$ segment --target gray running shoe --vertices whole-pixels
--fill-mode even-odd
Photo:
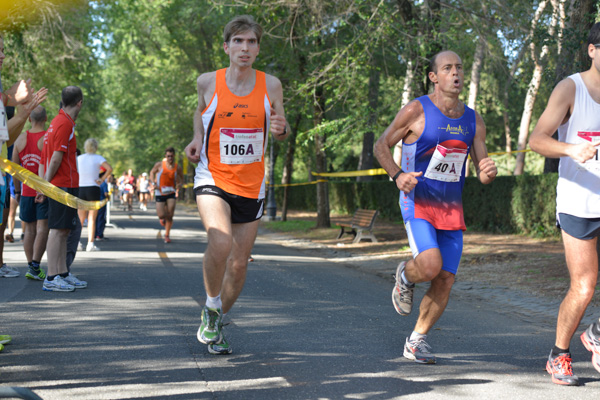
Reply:
[[[221,330],[222,328],[222,317],[220,309],[214,309],[204,306],[202,310],[201,319],[201,324],[197,333],[197,339],[204,344],[209,344],[220,343],[223,339]]]
[[[436,364],[436,357],[431,352],[431,347],[423,338],[411,341],[408,337],[405,344],[403,356],[407,358],[413,360],[418,363],[429,364]]]
[[[595,369],[600,373],[600,336],[594,335],[593,328],[595,324],[591,324],[585,332],[581,335],[581,339],[586,349],[593,353],[592,358],[592,363]]]
[[[546,366],[546,370],[552,377],[552,382],[556,384],[568,386],[578,386],[579,382],[578,377],[573,373],[572,366],[572,359],[570,353],[562,353],[554,357],[551,351]]]
[[[406,267],[406,261],[400,263],[397,269],[395,279],[396,277],[396,282],[392,294],[392,300],[395,308],[397,312],[401,315],[405,316],[410,314],[412,310],[414,289],[415,285],[406,285],[402,279],[402,274]]]
[[[67,282],[67,283],[73,286],[77,289],[83,289],[88,287],[87,282],[79,279],[75,276],[69,272],[69,275],[63,279]]]
[[[9,278],[15,278],[19,276],[20,276],[20,272],[17,270],[8,266],[7,264],[3,264],[0,268],[0,277]]]

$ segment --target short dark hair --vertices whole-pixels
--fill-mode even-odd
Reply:
[[[46,109],[42,106],[37,106],[30,114],[30,118],[32,122],[40,123],[46,121],[47,119],[47,114]]]
[[[174,147],[168,147],[165,149],[165,153],[171,152],[175,154],[175,150]]]
[[[83,94],[80,88],[76,86],[66,86],[62,91],[61,97],[62,101],[63,107],[70,107],[76,105],[79,101],[83,100]]]
[[[230,41],[231,37],[237,34],[249,31],[253,31],[255,33],[258,43],[260,43],[263,31],[262,27],[256,22],[252,16],[246,15],[240,15],[228,22],[224,29],[223,36],[224,42],[228,43]]]
[[[590,43],[595,45],[600,44],[600,22],[598,22],[593,25],[588,35],[588,47]]]

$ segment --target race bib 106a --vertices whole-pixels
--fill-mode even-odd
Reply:
[[[248,164],[262,161],[263,151],[264,132],[262,128],[220,128],[220,153],[221,163],[226,164]]]
[[[586,170],[596,172],[600,172],[599,150],[597,146],[595,157],[589,160],[584,163],[578,163],[578,169],[582,170]],[[578,131],[578,137],[595,145],[600,144],[600,132],[590,131]]]
[[[432,156],[425,174],[425,178],[446,182],[457,182],[460,180],[462,169],[468,153],[468,149],[452,148],[447,148],[438,144],[434,153]]]

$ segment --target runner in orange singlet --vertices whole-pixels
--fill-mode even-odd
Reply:
[[[170,243],[170,232],[173,224],[173,220],[178,192],[183,182],[182,178],[183,174],[181,166],[175,162],[175,150],[172,146],[165,150],[165,159],[156,163],[150,172],[150,183],[154,185],[155,189],[156,207],[156,211],[161,224],[165,226],[165,243]]]
[[[222,318],[231,308],[241,292],[245,282],[248,259],[256,237],[259,221],[263,213],[265,186],[264,162],[269,130],[276,140],[284,140],[289,130],[284,114],[282,85],[278,78],[251,68],[258,54],[262,28],[249,16],[238,16],[228,23],[224,30],[224,51],[229,56],[230,64],[228,68],[203,74],[197,79],[198,107],[194,116],[194,138],[185,150],[189,160],[197,165],[194,186],[199,212],[208,236],[208,245],[203,257],[203,274],[207,298],[197,336],[199,341],[207,345],[211,354],[230,354],[232,350],[222,333]]]

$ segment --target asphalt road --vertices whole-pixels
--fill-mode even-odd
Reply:
[[[394,399],[482,398],[509,399],[596,399],[600,391],[600,375],[591,367],[590,356],[577,337],[573,340],[574,369],[585,385],[569,389],[552,384],[545,370],[545,359],[553,342],[554,320],[544,315],[516,313],[504,304],[473,296],[454,295],[444,315],[428,338],[438,358],[438,365],[418,365],[402,357],[403,342],[413,327],[416,316],[400,317],[391,304],[392,281],[363,267],[333,261],[320,249],[291,245],[271,234],[259,234],[244,291],[227,318],[226,334],[235,352],[229,356],[213,356],[195,339],[204,295],[201,265],[207,238],[196,212],[179,207],[170,244],[163,244],[161,226],[151,210],[130,215],[115,210],[112,220],[119,227],[106,229],[107,240],[98,244],[102,252],[78,253],[72,272],[89,283],[89,288],[70,293],[43,292],[39,282],[25,280],[26,265],[20,241],[5,246],[4,259],[23,273],[19,279],[0,279],[0,334],[12,334],[13,340],[0,355],[0,386],[28,387],[44,399]],[[423,296],[424,285],[416,291],[416,302]]]

